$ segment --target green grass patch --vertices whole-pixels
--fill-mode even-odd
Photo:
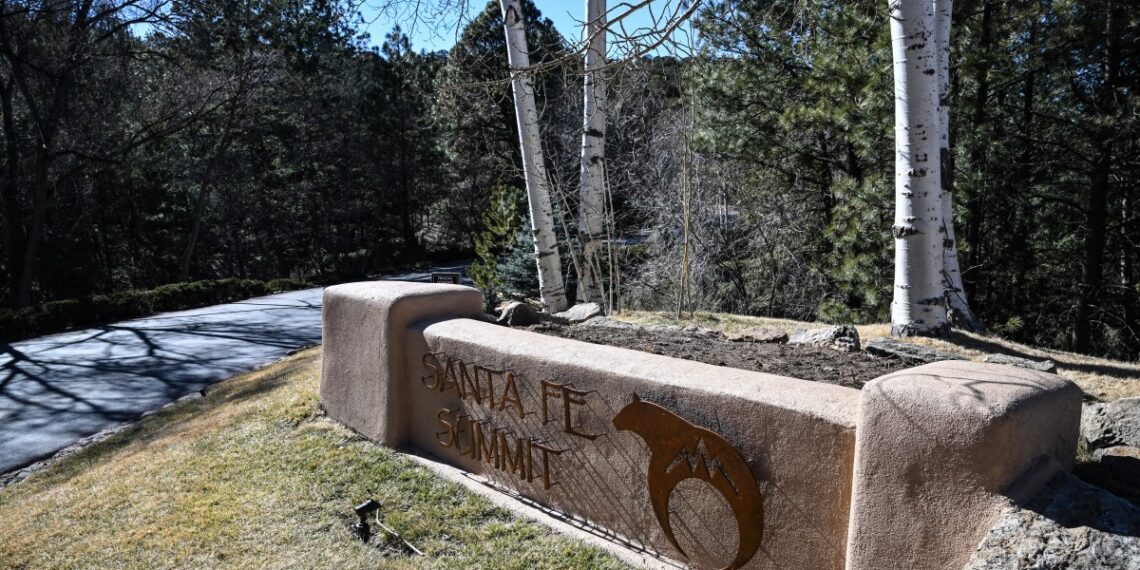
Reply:
[[[171,407],[24,480],[0,490],[0,568],[215,568],[219,567],[296,568],[625,568],[614,556],[555,533],[536,523],[518,518],[407,459],[359,437],[322,415],[318,404],[319,349],[312,349],[272,366],[218,384],[205,398]],[[371,496],[381,504],[380,519],[427,555],[412,555],[380,535],[366,546],[352,537],[349,530],[355,519],[351,506]]]

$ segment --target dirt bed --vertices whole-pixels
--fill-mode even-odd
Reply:
[[[531,331],[587,342],[626,348],[715,365],[860,388],[867,382],[885,374],[912,366],[895,359],[875,357],[864,352],[845,353],[828,348],[774,343],[733,342],[712,331],[695,335],[648,329],[626,329],[585,326],[570,326],[547,323],[529,327]]]

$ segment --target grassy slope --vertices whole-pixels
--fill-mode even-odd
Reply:
[[[955,331],[948,339],[913,338],[906,341],[944,351],[961,354],[971,359],[981,361],[988,353],[1000,353],[1038,360],[1051,359],[1057,364],[1059,374],[1074,381],[1093,399],[1108,401],[1126,397],[1140,396],[1140,363],[1129,363],[1060,351],[1040,349],[991,336],[986,336]],[[691,324],[725,332],[732,332],[755,326],[773,327],[791,332],[797,329],[826,326],[822,324],[715,313],[697,312],[692,319],[675,320],[671,313],[633,311],[624,313],[619,318],[644,325],[661,324]],[[857,326],[863,343],[874,338],[889,337],[890,326],[885,324]]]
[[[318,404],[319,349],[313,349],[270,367],[220,383],[204,399],[172,406],[20,483],[0,490],[0,568],[213,568],[217,567],[376,568],[619,568],[623,565],[611,556],[555,534],[534,523],[523,521],[383,448],[365,441],[322,416]],[[1062,374],[1076,380],[1090,395],[1106,400],[1140,394],[1140,366],[1023,346],[989,337],[958,333],[947,340],[920,339],[915,342],[980,358],[989,351],[1055,360]],[[369,496],[381,501],[383,520],[429,556],[410,557],[393,542],[359,543],[350,537],[351,506]],[[812,324],[699,312],[689,323],[729,332],[753,326],[772,326],[792,330]],[[665,313],[631,313],[621,318],[646,324],[675,322]],[[859,327],[863,340],[888,334],[887,325]]]
[[[370,443],[321,416],[318,405],[319,349],[310,350],[270,367],[220,383],[204,399],[172,406],[24,481],[0,490],[0,568],[214,568],[218,567],[299,568],[623,568],[614,557],[555,534],[536,523],[519,520],[482,499],[383,448]],[[366,546],[351,538],[352,505],[372,496],[380,502],[383,520],[429,556],[409,556],[393,543],[380,540]]]

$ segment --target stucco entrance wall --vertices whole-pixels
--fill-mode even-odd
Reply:
[[[453,319],[412,327],[407,345],[407,393],[411,394],[409,443],[544,504],[574,514],[667,556],[709,568],[726,568],[744,549],[744,568],[844,568],[858,393],[854,389],[709,365],[618,348],[576,342],[467,319]],[[658,495],[667,524],[661,523],[653,506],[654,490]],[[499,433],[497,454],[486,451],[494,434]],[[668,539],[665,528],[672,528],[680,551]],[[510,459],[521,449],[525,467]],[[747,549],[755,532],[759,549]],[[717,482],[729,482],[725,492],[718,492]]]
[[[411,447],[487,479],[493,488],[523,496],[611,534],[616,542],[701,568],[956,568],[972,550],[1015,481],[1030,495],[1036,480],[1026,474],[1045,459],[1066,466],[1074,456],[1080,391],[1058,376],[971,363],[939,363],[876,379],[861,390],[715,366],[624,349],[588,344],[494,325],[470,318],[480,314],[481,297],[473,288],[383,282],[330,287],[325,294],[325,340],[321,398],[328,415],[387,445]]]

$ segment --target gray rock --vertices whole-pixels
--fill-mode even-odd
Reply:
[[[595,317],[579,324],[578,326],[589,327],[611,328],[618,329],[639,331],[644,330],[641,326],[636,324],[604,317]]]
[[[788,340],[788,344],[806,344],[811,346],[826,347],[845,352],[854,352],[860,350],[860,340],[856,327],[848,325],[843,325],[819,329],[799,330],[793,333]]]
[[[941,352],[930,348],[891,339],[877,338],[867,342],[866,352],[878,356],[897,358],[909,363],[922,364],[950,360],[966,360],[966,358],[956,354]]]
[[[730,341],[737,342],[768,343],[785,343],[789,341],[789,336],[787,332],[779,329],[768,327],[751,327],[738,332],[726,334],[726,338]]]
[[[1117,446],[1140,447],[1140,397],[1119,399],[1113,402],[1091,404],[1083,407],[1081,422],[1081,436],[1090,451]]]
[[[660,324],[650,326],[646,329],[652,332],[671,334],[690,337],[712,337],[720,334],[716,331],[691,325],[668,325]]]
[[[1056,373],[1057,369],[1055,363],[1050,360],[1039,361],[1002,354],[991,354],[984,357],[984,362],[1007,365],[1022,368],[1030,369],[1050,373]]]
[[[604,309],[597,303],[580,303],[563,312],[554,313],[554,317],[565,321],[569,323],[580,323],[599,316],[604,316]]]
[[[1111,457],[1126,458],[1130,458],[1140,460],[1140,447],[1130,446],[1115,446],[1113,447],[1097,450],[1096,457],[1103,458]]]
[[[539,312],[538,316],[540,323],[551,323],[561,325],[569,325],[570,323],[565,319],[556,315],[551,314],[546,312]]]
[[[1137,505],[1140,505],[1140,448],[1129,446],[1115,446],[1110,448],[1099,449],[1094,452],[1094,461],[1079,463],[1073,472],[1087,482],[1110,492]]]
[[[1053,569],[1088,570],[1097,569],[1140,570],[1140,507],[1064,472],[1057,474],[1025,507],[1007,507],[997,522],[979,544],[964,570]]]
[[[496,323],[513,327],[534,325],[539,323],[540,319],[538,310],[527,304],[520,302],[511,302],[502,311]]]

